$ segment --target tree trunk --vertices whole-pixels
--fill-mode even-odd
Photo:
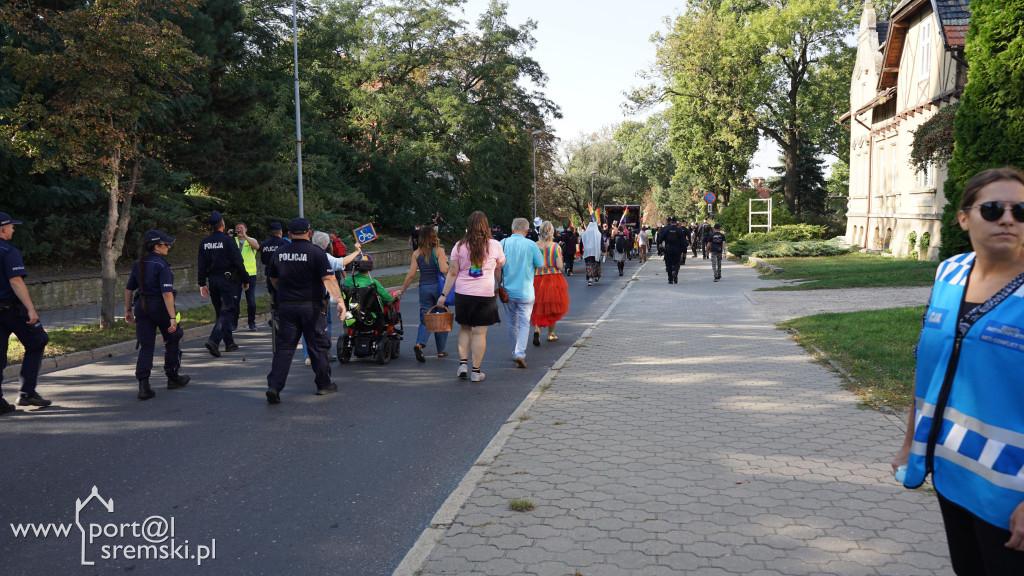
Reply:
[[[132,197],[138,177],[139,162],[133,163],[126,191],[122,194],[120,180],[121,152],[118,148],[111,157],[111,177],[108,202],[108,213],[107,222],[102,232],[99,250],[101,265],[102,292],[100,316],[100,328],[106,330],[114,327],[115,309],[118,299],[118,288],[116,264],[122,252],[129,222]]]
[[[785,164],[784,191],[784,199],[791,214],[796,214],[796,203],[799,183],[798,162],[799,147],[794,136],[790,136],[790,145],[783,148]]]

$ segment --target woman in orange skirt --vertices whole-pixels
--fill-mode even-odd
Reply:
[[[544,266],[536,269],[534,280],[535,300],[531,318],[534,329],[534,346],[540,346],[540,327],[548,327],[547,341],[552,342],[559,339],[554,332],[555,324],[569,311],[569,299],[567,282],[562,274],[563,260],[560,246],[553,242],[554,228],[550,221],[545,221],[540,225],[538,246],[544,258]]]

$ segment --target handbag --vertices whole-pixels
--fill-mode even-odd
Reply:
[[[507,292],[503,285],[504,277],[503,277],[497,289],[497,293],[499,300],[503,303],[509,303],[509,296]]]
[[[439,293],[443,294],[444,289],[447,277],[447,274],[442,273],[439,268],[439,263],[436,256],[436,252],[433,255],[438,276],[439,288]],[[446,297],[444,305],[449,307],[453,305],[455,300],[455,287],[453,282],[452,288]]]

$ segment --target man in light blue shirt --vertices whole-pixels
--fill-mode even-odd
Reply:
[[[536,243],[526,238],[529,228],[529,222],[524,218],[515,218],[511,226],[512,234],[501,242],[506,260],[502,273],[503,283],[510,299],[505,305],[510,338],[515,344],[513,360],[519,368],[526,368],[525,352],[530,333],[532,312],[535,300],[533,280],[536,269],[544,265],[543,255]]]

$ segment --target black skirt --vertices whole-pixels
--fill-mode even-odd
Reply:
[[[458,324],[471,327],[480,326],[489,326],[500,322],[500,319],[496,296],[485,297],[466,295],[455,292],[455,320]]]

